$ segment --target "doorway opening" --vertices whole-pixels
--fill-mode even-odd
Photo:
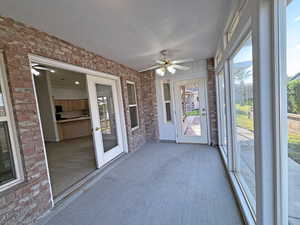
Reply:
[[[207,113],[206,88],[206,84],[205,79],[197,79],[195,80],[188,80],[180,81],[176,82],[175,86],[176,110],[176,115],[177,142],[182,143],[195,143],[208,144],[208,122]]]
[[[97,168],[92,134],[86,75],[79,73],[39,64],[34,67],[33,72],[34,81],[44,139],[53,196],[55,198],[60,195],[73,185],[81,180],[91,173]]]

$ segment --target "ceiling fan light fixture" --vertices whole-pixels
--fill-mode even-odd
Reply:
[[[176,72],[176,70],[172,65],[167,67],[168,72],[172,73],[170,74],[175,74]]]
[[[155,70],[158,75],[163,76],[165,75],[166,69],[162,67],[163,68],[159,68]]]

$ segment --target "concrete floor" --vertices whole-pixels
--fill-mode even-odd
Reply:
[[[53,194],[56,197],[71,186],[85,177],[96,169],[96,165],[94,148],[92,138],[92,136],[86,137],[67,140],[56,143],[46,143],[46,149],[49,167],[51,183]]]
[[[148,143],[137,152],[129,154],[119,162],[115,163],[105,170],[100,179],[90,186],[83,187],[80,195],[66,203],[64,207],[58,206],[49,213],[42,224],[53,225],[240,225],[244,224],[235,200],[219,154],[216,149],[202,145],[162,143]]]

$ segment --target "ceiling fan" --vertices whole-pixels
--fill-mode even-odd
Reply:
[[[167,50],[162,50],[160,53],[160,59],[158,60],[156,60],[156,65],[149,67],[138,72],[144,72],[150,70],[154,70],[155,68],[155,71],[158,75],[163,76],[168,72],[172,74],[176,74],[176,70],[181,70],[185,71],[190,69],[189,67],[181,65],[177,65],[179,64],[193,61],[193,59],[174,60],[170,60],[167,56],[168,52]]]
[[[40,74],[39,70],[50,71],[48,72],[55,73],[56,71],[54,69],[46,67],[47,66],[43,66],[36,63],[32,63],[32,66],[31,71],[35,76],[39,76]]]

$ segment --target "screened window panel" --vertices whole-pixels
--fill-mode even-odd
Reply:
[[[252,45],[252,39],[250,37],[242,43],[242,45],[233,57],[231,61],[231,74],[233,79],[232,84],[234,99],[233,105],[235,124],[234,130],[235,140],[235,148],[234,157],[236,168],[236,174],[245,192],[253,211],[255,212],[256,206],[255,195],[256,197],[255,186],[255,168],[254,127],[254,119],[253,109],[254,105],[253,96],[253,78]]]

